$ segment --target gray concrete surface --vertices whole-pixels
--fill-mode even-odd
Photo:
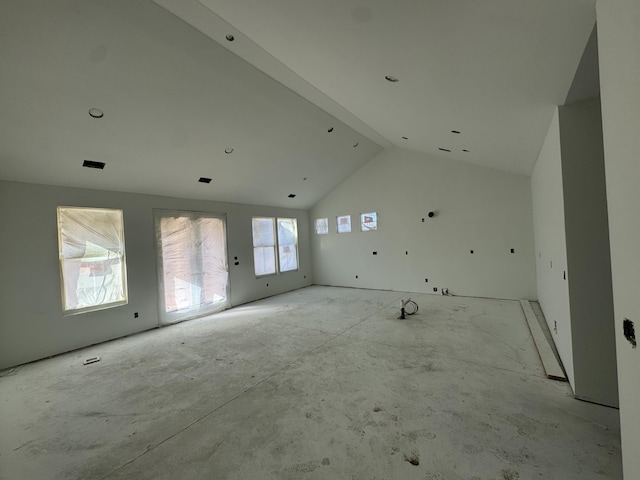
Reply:
[[[584,480],[621,479],[618,410],[574,400],[568,384],[546,379],[518,302],[458,297],[410,295],[421,307],[416,315],[397,321],[402,293],[315,286],[249,304],[212,316],[106,343],[0,373],[0,479],[275,479]],[[84,367],[83,359],[98,355],[102,361]]]

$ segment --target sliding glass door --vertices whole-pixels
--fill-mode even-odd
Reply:
[[[158,269],[160,297],[160,320],[162,324],[169,324],[214,313],[228,307],[229,288],[226,237],[226,223],[224,215],[196,212],[154,210],[158,260]]]

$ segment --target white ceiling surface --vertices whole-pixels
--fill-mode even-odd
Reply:
[[[6,180],[101,189],[307,209],[381,150],[380,146],[285,87],[151,1],[107,0],[3,0],[0,4],[0,178]],[[84,159],[107,162],[103,171],[81,167]],[[87,111],[94,106],[105,111],[102,119],[91,118]],[[196,182],[200,176],[213,178],[211,185]],[[230,155],[224,153],[225,148],[235,149]],[[298,194],[294,199],[287,198],[290,193]]]
[[[530,174],[548,127],[555,105],[563,103],[595,21],[595,0],[154,0],[226,47],[381,145],[391,144],[419,151],[522,174]],[[385,81],[385,75],[395,75],[400,81],[394,84]],[[234,42],[224,41],[226,32],[237,36]],[[451,153],[441,152],[439,148],[451,149]]]

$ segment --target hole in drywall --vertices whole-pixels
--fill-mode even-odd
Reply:
[[[436,287],[434,287],[433,290],[434,292],[438,292],[438,288]]]
[[[461,132],[457,130],[451,130],[451,133],[458,134],[462,133]]]
[[[307,177],[303,177],[303,181],[306,181],[307,179]]]
[[[566,271],[564,271],[563,274],[563,279],[566,280]]]
[[[377,251],[373,251],[372,253],[373,255],[377,255],[378,252]]]
[[[101,110],[97,108],[90,108],[88,112],[91,117],[96,119],[103,118],[104,114],[105,113]]]
[[[626,339],[632,344],[633,348],[636,348],[637,344],[635,333],[634,323],[626,317],[623,321],[623,332]]]
[[[327,133],[330,133],[334,131],[334,127],[330,127],[327,131],[329,132]]]
[[[396,83],[400,80],[396,77],[391,75],[386,75],[385,78],[388,81],[392,83]]]
[[[234,260],[238,260],[238,257],[236,256],[234,256]]]
[[[425,283],[428,283],[428,278],[425,278]]]
[[[422,218],[422,223],[426,222],[425,221],[425,218]]]
[[[558,330],[557,327],[557,321],[554,320],[554,331],[557,335]]]
[[[235,266],[238,266],[239,264],[238,260],[237,262],[236,260],[234,263]]]
[[[289,193],[288,198],[295,198],[296,196],[296,194],[292,194],[294,193],[290,194]]]
[[[269,287],[269,284],[267,282],[266,286]]]
[[[225,37],[227,41],[232,42],[236,39],[235,38],[232,34],[227,34]]]
[[[467,149],[462,149],[462,151],[467,153],[470,151]]]
[[[405,255],[408,255],[408,251],[405,251]]]
[[[355,275],[355,278],[358,279],[358,275]]]
[[[403,141],[404,140],[408,140],[408,137],[404,136],[402,136]]]
[[[470,254],[474,254],[474,250],[470,250]]]
[[[355,148],[358,147],[359,143],[357,142],[353,144],[354,149]]]
[[[553,268],[553,265],[551,260],[550,263],[550,268]]]
[[[510,251],[510,253],[513,253],[511,254],[515,253],[515,249],[513,248],[511,248]]]
[[[429,213],[428,211],[428,216],[429,218],[433,218],[436,214],[436,212],[434,211],[430,211]]]
[[[232,148],[227,148],[223,151],[225,151],[225,154],[230,154],[235,150]]]
[[[198,181],[199,182],[208,184],[213,180],[210,178],[204,177],[200,177]]]
[[[83,163],[83,167],[98,169],[104,169],[104,168],[106,164],[103,162],[94,161],[88,160],[84,160]]]
[[[438,149],[441,151],[447,152],[451,152],[451,150],[450,149],[442,148],[439,147]]]
[[[134,312],[134,318],[139,318],[139,314],[138,312]]]
[[[306,275],[305,274],[303,278],[306,279]]]

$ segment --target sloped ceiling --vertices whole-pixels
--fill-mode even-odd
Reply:
[[[380,146],[279,83],[151,1],[107,0],[9,0],[0,2],[0,178],[8,180],[296,208],[311,208],[319,199],[381,150]],[[81,167],[85,159],[107,163],[104,171]],[[87,111],[94,106],[104,111],[103,119],[92,118]],[[210,184],[198,183],[200,177],[213,178]]]
[[[5,0],[0,3],[0,179],[308,209],[383,148],[396,146],[523,174],[530,174],[555,105],[563,103],[595,21],[594,0],[332,0],[107,0]],[[102,172],[80,167],[84,158],[107,163]],[[92,106],[105,111],[100,120],[87,115]],[[198,183],[198,177],[212,177],[210,185]],[[395,84],[385,80],[386,74],[399,78]]]

